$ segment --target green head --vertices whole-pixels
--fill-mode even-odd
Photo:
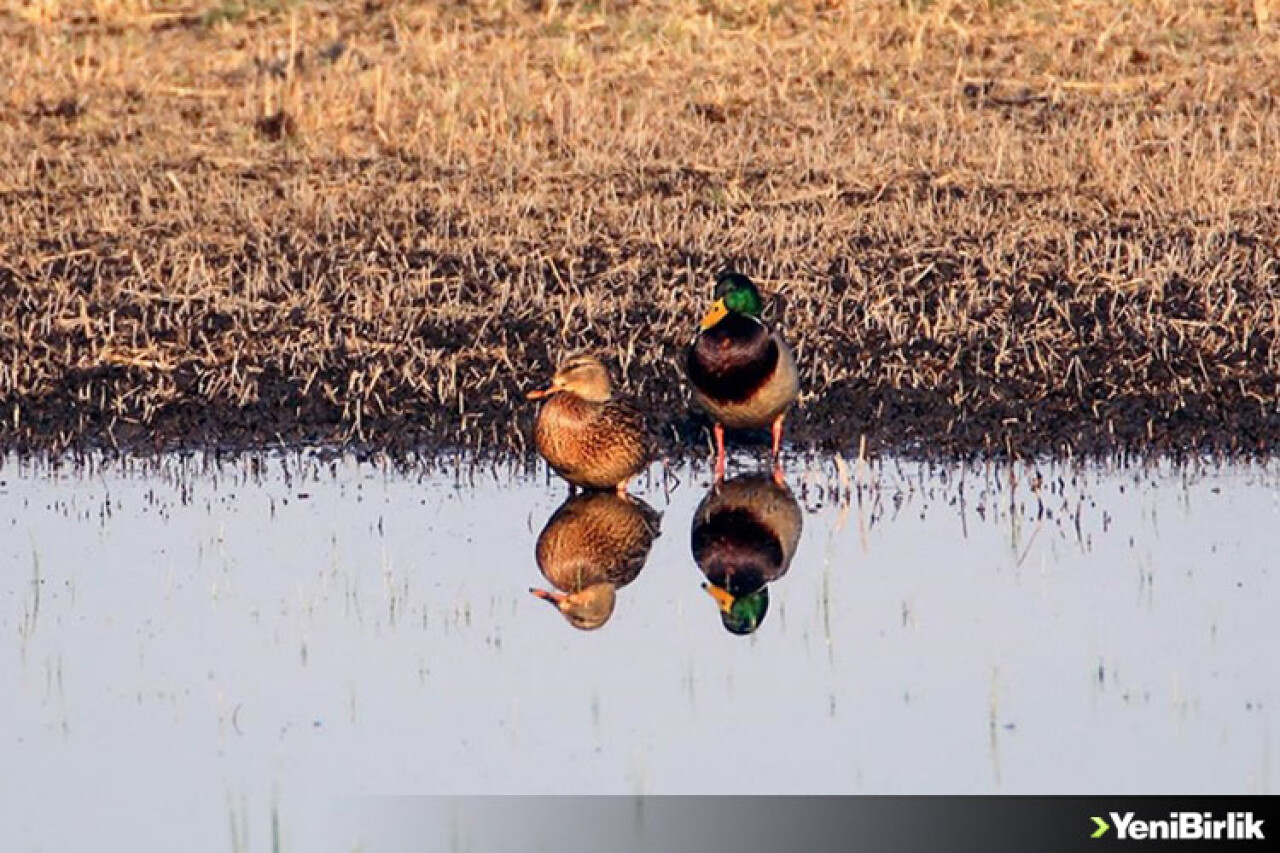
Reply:
[[[746,275],[733,271],[723,271],[717,277],[714,296],[715,302],[700,324],[702,329],[709,329],[730,313],[736,313],[758,318],[763,310],[764,304],[760,293],[755,285]]]
[[[746,635],[753,633],[759,626],[767,613],[769,598],[767,585],[748,594],[734,596],[722,587],[704,583],[703,587],[718,603],[723,626],[733,634]]]
[[[755,632],[763,620],[768,609],[769,598],[767,586],[748,595],[737,598],[729,609],[721,612],[722,623],[729,632],[738,635],[748,635]]]
[[[724,271],[717,276],[715,292],[715,298],[724,300],[726,306],[730,311],[758,317],[763,310],[764,304],[760,293],[755,284],[747,276],[735,271]]]

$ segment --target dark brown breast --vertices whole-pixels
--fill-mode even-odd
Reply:
[[[688,353],[686,367],[690,381],[700,392],[715,400],[734,403],[748,400],[756,391],[767,383],[777,367],[780,355],[777,343],[763,324],[739,314],[729,314],[715,326],[698,334]]]
[[[745,508],[731,507],[714,512],[701,523],[695,523],[691,536],[691,549],[695,561],[708,579],[736,596],[750,594],[780,575],[784,558],[783,547],[776,534]]]

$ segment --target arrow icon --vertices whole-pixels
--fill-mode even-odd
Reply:
[[[1110,828],[1109,824],[1103,819],[1094,815],[1091,819],[1093,820],[1097,827],[1090,837],[1096,839],[1105,834]]]

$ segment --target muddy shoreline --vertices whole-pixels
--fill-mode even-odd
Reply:
[[[836,388],[817,393],[792,414],[787,431],[787,448],[792,453],[833,452],[855,457],[864,439],[868,454],[933,459],[1060,457],[1104,457],[1129,454],[1177,457],[1209,455],[1239,458],[1269,457],[1280,449],[1280,407],[1267,411],[1253,400],[1205,395],[1186,400],[1175,410],[1162,399],[1125,398],[1096,404],[1097,416],[1083,414],[1095,406],[1063,395],[972,410],[947,405],[944,391]],[[470,400],[465,416],[426,406],[411,397],[386,401],[395,413],[363,413],[358,422],[336,405],[303,392],[298,382],[280,380],[256,404],[241,408],[184,398],[160,408],[147,423],[111,414],[77,399],[75,391],[34,401],[4,401],[6,417],[0,429],[0,452],[35,454],[99,451],[144,455],[173,451],[212,450],[235,452],[324,447],[358,454],[402,457],[463,452],[487,457],[529,454],[534,403],[509,407]],[[674,459],[700,456],[709,445],[709,422],[686,404],[650,415],[663,454]],[[735,445],[760,449],[767,446],[767,432],[730,433]],[[679,400],[684,389],[651,384],[666,391],[663,400]]]

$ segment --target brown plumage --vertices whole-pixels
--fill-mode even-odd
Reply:
[[[633,581],[643,567],[654,539],[659,533],[659,514],[640,500],[607,492],[592,492],[571,497],[556,510],[540,534],[535,549],[536,560],[545,578],[557,591],[530,589],[534,595],[552,603],[573,627],[587,630],[601,627],[612,615],[617,590]]]
[[[635,407],[614,398],[607,370],[599,360],[590,356],[580,355],[569,359],[555,372],[550,388],[529,393],[529,399],[549,398],[542,406],[535,423],[534,438],[538,450],[556,472],[572,485],[593,489],[614,489],[621,493],[630,479],[645,468],[652,456],[652,442],[643,416]]]

